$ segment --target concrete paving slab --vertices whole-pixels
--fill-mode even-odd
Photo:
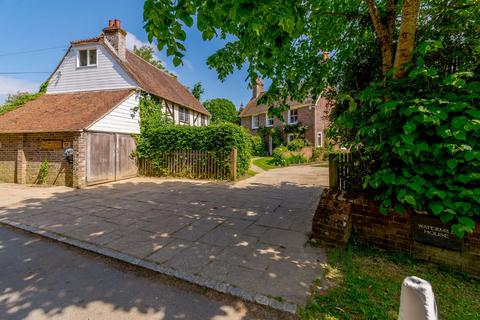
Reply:
[[[67,243],[220,291],[290,311],[295,310],[291,303],[304,304],[308,296],[309,286],[323,271],[322,263],[326,260],[324,249],[305,247],[312,218],[322,190],[328,179],[328,169],[308,166],[297,166],[272,170],[235,183],[224,183],[171,179],[139,178],[97,186],[83,190],[36,188],[15,185],[14,192],[0,185],[0,204],[6,204],[5,208],[0,208],[0,222],[28,230]],[[14,204],[2,198],[23,188]]]

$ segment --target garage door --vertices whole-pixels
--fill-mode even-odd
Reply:
[[[128,135],[108,133],[95,133],[91,132],[87,134],[87,147],[86,176],[88,185],[123,179],[136,176],[137,172],[136,160],[130,156],[136,147],[134,138]]]

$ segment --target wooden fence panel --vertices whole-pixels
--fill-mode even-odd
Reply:
[[[214,153],[210,151],[186,150],[181,150],[161,153],[155,161],[155,164],[151,161],[147,159],[139,159],[139,174],[146,176],[162,176],[181,177],[197,179],[234,180],[235,180],[237,173],[236,163],[237,159],[237,153],[235,149],[230,154],[225,156],[225,159],[220,159],[214,155]]]

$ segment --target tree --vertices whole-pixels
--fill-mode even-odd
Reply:
[[[150,40],[157,39],[159,49],[167,48],[167,55],[174,56],[173,61],[175,65],[181,64],[185,49],[183,42],[186,37],[184,26],[192,26],[196,16],[197,26],[205,41],[217,37],[225,39],[228,34],[235,38],[206,60],[209,66],[216,69],[221,79],[247,63],[250,78],[252,82],[259,76],[272,79],[272,84],[265,99],[271,96],[284,97],[290,96],[300,99],[310,94],[318,95],[327,84],[328,76],[334,77],[342,62],[355,57],[357,47],[376,38],[379,45],[376,54],[381,65],[376,66],[384,78],[393,67],[393,78],[401,78],[405,76],[405,68],[411,60],[413,54],[420,0],[404,0],[400,8],[397,0],[336,1],[326,0],[315,1],[259,2],[254,0],[225,2],[192,0],[182,1],[162,1],[146,0],[144,7],[145,28]],[[324,61],[322,53],[330,50],[336,58]]]
[[[349,0],[262,1],[248,0],[217,1],[209,0],[146,0],[144,7],[145,28],[150,40],[156,39],[160,50],[166,47],[175,65],[181,64],[185,49],[185,26],[193,26],[194,20],[205,41],[218,37],[229,41],[206,60],[209,67],[216,69],[221,80],[246,64],[251,85],[259,76],[273,81],[262,100],[269,103],[289,96],[296,100],[325,93],[324,88],[333,88],[330,94],[336,105],[333,114],[334,130],[353,149],[379,156],[376,169],[366,176],[364,187],[371,189],[384,208],[427,210],[438,216],[445,222],[454,221],[452,229],[459,236],[472,231],[480,213],[480,195],[478,169],[480,165],[479,79],[480,69],[479,31],[480,7],[477,0]],[[323,58],[326,52],[330,53],[330,59]]]
[[[200,100],[202,95],[203,95],[204,91],[204,90],[203,86],[201,82],[196,82],[198,83],[195,83],[191,91],[194,97],[198,100]]]
[[[156,67],[161,70],[166,70],[164,65],[163,62],[158,59],[154,56],[154,48],[150,46],[146,45],[144,45],[140,47],[134,46],[133,52],[137,55],[143,59]]]
[[[216,98],[218,99],[213,99],[209,100],[204,103],[205,108],[212,114],[211,122],[214,123],[228,122],[238,124],[238,113],[234,104],[230,100],[221,98]]]

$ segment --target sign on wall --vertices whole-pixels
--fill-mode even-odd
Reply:
[[[461,251],[463,250],[463,239],[460,239],[451,232],[449,224],[444,224],[436,217],[428,215],[413,215],[412,224],[413,239],[418,242],[450,250]]]
[[[58,150],[62,149],[63,145],[63,141],[61,140],[42,140],[40,146],[41,150]]]

